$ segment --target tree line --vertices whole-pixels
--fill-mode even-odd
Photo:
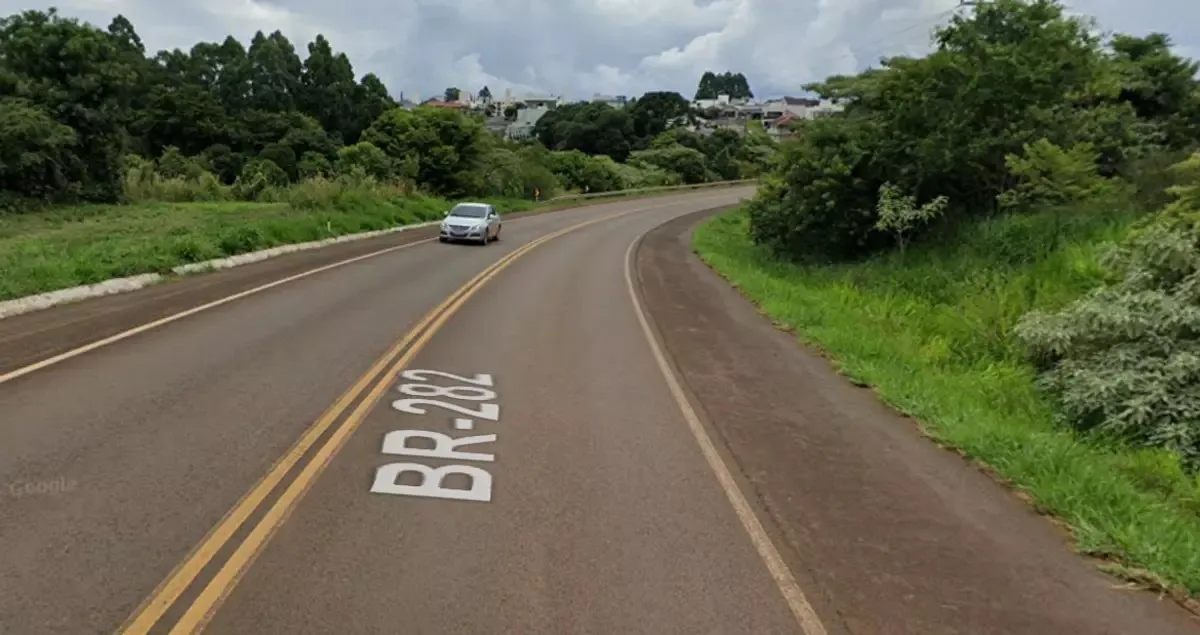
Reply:
[[[1104,264],[1113,283],[1059,312],[1027,314],[1013,333],[1025,344],[1066,418],[1084,430],[1103,430],[1132,441],[1176,450],[1190,465],[1200,468],[1200,358],[1197,354],[1200,307],[1200,195],[1200,86],[1197,63],[1173,54],[1167,34],[1100,36],[1092,20],[1070,16],[1057,0],[994,0],[934,31],[935,50],[924,58],[894,57],[858,75],[833,77],[807,88],[846,105],[843,114],[803,123],[797,139],[781,146],[781,155],[749,209],[751,238],[784,259],[821,263],[861,260],[931,240],[944,244],[966,225],[1001,214],[1052,215],[1055,245],[1064,219],[1116,203],[1147,211],[1144,221]]]
[[[653,141],[688,115],[688,102],[676,93],[651,93],[620,110],[601,104],[567,105],[539,121],[538,138],[545,145],[507,143],[486,132],[482,116],[435,108],[400,109],[378,77],[370,73],[358,78],[349,59],[318,34],[302,56],[282,32],[256,33],[247,46],[232,37],[149,55],[131,22],[118,14],[104,30],[51,11],[23,11],[0,20],[0,209],[28,209],[38,205],[75,202],[115,203],[128,199],[131,191],[151,191],[148,182],[158,179],[186,180],[197,186],[170,190],[190,199],[232,196],[249,199],[303,179],[353,177],[408,183],[415,188],[442,196],[548,196],[560,188],[599,190],[689,182],[755,173],[764,152],[727,136],[702,144],[689,137],[672,147]],[[458,89],[448,89],[446,98],[458,98]]]

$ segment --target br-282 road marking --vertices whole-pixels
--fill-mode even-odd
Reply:
[[[468,501],[491,502],[493,476],[482,468],[470,465],[454,464],[433,468],[419,463],[393,462],[379,467],[369,491],[373,493]],[[394,400],[390,406],[396,411],[414,414],[425,414],[429,411],[418,406],[436,406],[484,420],[495,421],[499,419],[499,405],[495,403],[482,403],[477,411],[460,405],[423,397],[442,397],[476,402],[494,399],[498,393],[488,389],[495,385],[491,374],[476,374],[473,379],[440,371],[424,370],[407,370],[402,373],[402,378],[420,382],[429,382],[428,376],[440,376],[473,385],[440,386],[430,383],[407,383],[398,385],[399,392],[412,398]],[[462,446],[496,442],[497,434],[489,434],[455,438],[441,432],[409,429],[393,430],[385,435],[382,448],[383,454],[461,461],[494,462],[495,456],[489,453],[459,451]],[[452,474],[469,478],[469,489],[445,488],[445,479]],[[399,478],[406,473],[420,474],[421,482],[416,485],[399,484]],[[414,438],[429,440],[435,445],[432,449],[411,447],[407,441]],[[454,424],[455,429],[473,429],[474,419],[456,418]]]
[[[676,206],[680,201],[650,205],[581,222],[531,241],[502,257],[440,303],[390,349],[309,428],[297,442],[204,538],[135,611],[119,632],[125,635],[145,635],[153,629],[171,606],[177,601],[256,510],[265,506],[266,511],[200,593],[170,631],[170,635],[194,635],[202,630],[280,525],[286,520],[292,510],[402,370],[444,324],[485,284],[523,255],[550,240],[585,227],[654,209]],[[0,377],[0,383],[22,374],[150,328],[257,291],[251,290],[123,333]],[[282,485],[284,478],[321,439],[327,437],[327,441],[303,464],[300,474],[286,486]],[[284,491],[273,504],[267,504],[268,495],[280,485]],[[313,274],[314,270],[291,278]],[[353,260],[326,267],[340,266]]]

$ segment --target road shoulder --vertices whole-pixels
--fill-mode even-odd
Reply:
[[[809,594],[838,609],[821,617],[855,633],[1137,633],[1141,635],[1195,632],[1196,619],[1171,602],[1146,594],[1114,589],[1116,583],[1070,552],[1060,531],[956,455],[938,449],[921,436],[911,422],[882,405],[869,391],[853,386],[834,371],[826,360],[798,345],[794,337],[776,329],[753,306],[691,253],[691,229],[708,213],[680,218],[646,235],[635,259],[647,310],[657,324],[665,348],[749,487],[747,494],[765,510],[773,531],[782,537],[781,548]]]

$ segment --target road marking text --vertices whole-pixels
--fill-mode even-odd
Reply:
[[[374,493],[469,501],[488,502],[492,499],[493,476],[479,466],[456,464],[433,467],[418,463],[394,462],[378,467],[370,491]],[[413,382],[400,384],[396,390],[410,398],[394,400],[390,407],[399,412],[423,415],[429,411],[418,406],[433,406],[468,415],[474,418],[455,418],[453,426],[456,430],[473,430],[476,418],[496,422],[499,418],[499,404],[492,402],[479,404],[479,410],[474,410],[431,397],[477,402],[495,399],[498,393],[488,389],[495,386],[491,374],[478,374],[471,378],[454,375],[445,371],[405,370],[401,376]],[[388,455],[460,461],[494,462],[495,455],[470,446],[496,442],[497,434],[486,434],[455,438],[442,432],[408,429],[387,432],[383,441],[382,452]],[[467,489],[447,487],[446,480],[453,475],[467,478]],[[434,376],[448,378],[468,385],[441,386],[427,382]],[[403,474],[416,474],[421,479],[417,485],[400,484]],[[419,440],[420,446],[409,441]]]

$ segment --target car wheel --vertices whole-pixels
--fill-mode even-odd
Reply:
[[[441,237],[439,237],[439,242],[443,243],[447,243],[449,239],[443,236]]]

